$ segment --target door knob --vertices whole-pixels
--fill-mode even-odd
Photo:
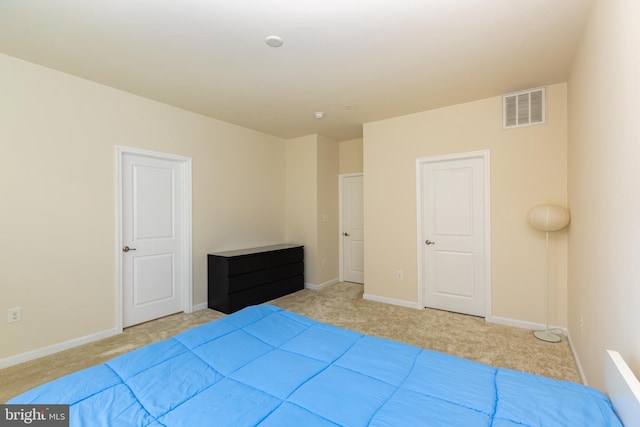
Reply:
[[[135,251],[137,249],[135,248],[131,248],[128,246],[124,246],[122,250],[123,250],[123,252]]]
[[[346,232],[345,232],[342,234],[346,237],[350,236],[350,234]]]
[[[428,240],[426,240],[425,243],[426,245],[430,245],[435,244],[435,242]]]

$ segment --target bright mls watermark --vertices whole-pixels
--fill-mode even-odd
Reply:
[[[69,427],[69,405],[62,405],[58,404],[44,405],[40,404],[36,405],[14,404],[0,404],[0,427],[19,426],[58,427]]]

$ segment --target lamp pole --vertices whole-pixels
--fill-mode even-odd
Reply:
[[[546,329],[544,330],[534,332],[534,336],[539,339],[544,341],[556,343],[561,341],[561,337],[551,332],[549,326],[549,317],[550,295],[550,288],[549,257],[549,231],[545,231],[546,243],[545,259],[546,271]]]

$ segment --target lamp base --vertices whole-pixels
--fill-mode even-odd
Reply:
[[[532,332],[534,336],[539,339],[544,341],[553,343],[557,343],[561,341],[561,337],[551,332],[547,329],[548,330],[541,330]]]

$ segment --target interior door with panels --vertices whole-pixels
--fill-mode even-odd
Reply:
[[[347,176],[342,178],[342,245],[342,272],[343,280],[358,283],[364,283],[364,208],[363,204],[364,200],[364,182],[362,174],[361,175]]]
[[[485,294],[487,258],[485,219],[485,175],[483,157],[455,158],[423,162],[420,171],[421,175],[422,233],[422,245],[424,305],[428,307],[481,316],[485,315]]]
[[[185,262],[186,240],[184,233],[186,196],[184,177],[184,162],[144,154],[130,153],[123,153],[121,161],[122,199],[122,296],[123,326],[129,326],[178,312],[183,311],[183,293],[186,286],[186,269],[191,267]]]

